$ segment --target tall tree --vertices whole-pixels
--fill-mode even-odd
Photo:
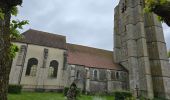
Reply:
[[[11,42],[12,39],[19,37],[19,31],[17,31],[17,28],[22,28],[22,24],[23,25],[27,23],[26,21],[19,22],[21,21],[14,21],[16,20],[11,21],[11,15],[16,15],[17,13],[16,6],[20,5],[22,4],[22,0],[0,0],[0,100],[7,100],[8,87],[9,75],[10,73],[12,60],[14,56],[16,51],[18,50],[16,46],[14,46]]]
[[[145,9],[150,12],[152,12],[158,15],[161,21],[164,21],[169,27],[170,25],[170,0],[145,0]]]

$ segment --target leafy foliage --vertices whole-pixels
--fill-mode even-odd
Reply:
[[[170,58],[170,51],[168,51],[168,58]]]
[[[161,21],[165,22],[166,24],[170,26],[170,13],[169,15],[170,11],[170,0],[145,0],[145,6],[144,11],[147,12],[152,12],[158,15],[158,19]]]
[[[145,8],[146,9],[148,10],[146,11],[151,11],[158,5],[163,5],[167,3],[169,1],[167,0],[145,0],[145,5],[146,3]]]
[[[12,39],[21,39],[22,37],[19,31],[17,30],[19,29],[23,29],[23,26],[29,23],[28,22],[27,20],[19,21],[20,20],[15,21],[17,20],[12,20],[11,24],[10,25],[10,34],[11,32],[10,37]]]
[[[69,89],[69,87],[64,87],[63,93],[65,97],[66,96]]]
[[[17,20],[12,20],[10,23],[10,39],[12,40],[17,39],[21,39],[22,37],[19,31],[19,29],[23,29],[23,26],[27,24],[28,24],[30,23],[26,20],[21,21]],[[14,58],[16,54],[17,51],[18,53],[19,47],[18,49],[17,45],[11,44],[10,51],[10,53],[9,53],[12,58]],[[18,10],[17,6],[13,6],[11,9],[11,15],[16,16],[17,16],[18,12]],[[4,19],[4,14],[2,10],[0,8],[0,17],[3,21]]]
[[[4,20],[4,14],[1,8],[0,9],[0,19]]]
[[[15,16],[17,16],[18,12],[18,10],[17,6],[13,6],[11,9],[11,14]]]
[[[16,52],[20,51],[19,50],[18,46],[13,44],[11,44],[10,49],[10,54],[11,58],[14,58],[16,56]]]
[[[69,87],[65,87],[63,91],[64,96],[67,96],[67,93],[69,89]],[[76,95],[81,96],[81,90],[82,89],[78,88],[76,90]]]

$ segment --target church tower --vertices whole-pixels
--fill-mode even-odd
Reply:
[[[130,91],[136,95],[139,95],[144,96],[150,98],[157,97],[170,99],[170,71],[170,66],[168,62],[166,44],[164,38],[162,26],[160,21],[157,20],[157,16],[151,13],[144,13],[143,8],[144,8],[144,4],[143,0],[120,0],[119,4],[118,5],[115,9],[114,30],[114,54],[115,62],[120,64],[126,68],[129,72],[129,85]]]

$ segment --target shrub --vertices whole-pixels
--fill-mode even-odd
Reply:
[[[76,92],[77,96],[81,96],[81,89],[79,88],[77,88]]]
[[[45,89],[41,88],[35,88],[35,92],[37,92],[41,93],[45,92]]]
[[[69,89],[69,87],[64,87],[63,93],[65,97],[66,96]]]
[[[64,96],[66,96],[69,89],[69,87],[65,87],[63,92]],[[80,96],[81,94],[81,89],[79,88],[77,88],[76,92],[77,96]]]
[[[22,89],[22,86],[20,85],[9,85],[8,89],[8,93],[15,94],[20,94]]]
[[[116,100],[125,100],[127,98],[131,98],[132,97],[132,93],[125,91],[116,91],[115,93],[114,91],[115,99]]]

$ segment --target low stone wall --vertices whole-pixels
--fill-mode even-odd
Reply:
[[[29,91],[33,92],[31,91],[44,92],[62,92],[64,88],[65,87],[59,86],[47,85],[43,86],[29,85],[22,85],[23,87],[22,91]]]
[[[95,92],[96,93],[103,92],[107,92],[107,82],[99,81],[90,81],[90,92]]]

